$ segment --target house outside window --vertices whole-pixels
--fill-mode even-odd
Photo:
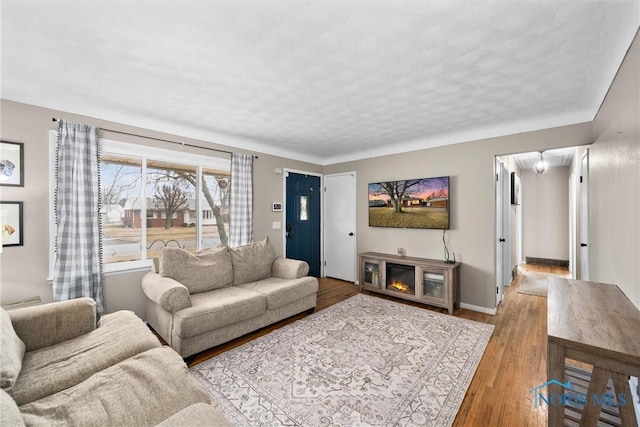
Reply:
[[[161,215],[161,219],[166,219],[167,217],[166,211],[162,211]],[[177,212],[173,212],[172,216],[170,217],[173,219],[177,219],[178,217],[178,216]]]

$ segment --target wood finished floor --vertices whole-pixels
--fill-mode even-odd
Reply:
[[[454,316],[495,325],[495,329],[452,426],[545,426],[547,421],[546,407],[534,408],[533,395],[530,390],[546,381],[546,331],[547,321],[546,298],[517,293],[522,276],[521,272],[505,291],[505,297],[495,316],[459,308],[454,311]],[[358,287],[349,282],[321,277],[316,312],[350,297],[359,291]],[[188,366],[192,366],[309,315],[303,313],[196,355],[190,359]],[[549,266],[523,265],[520,270],[545,272],[567,277],[568,271],[562,268]],[[444,313],[445,310],[369,292],[364,292],[370,295]]]

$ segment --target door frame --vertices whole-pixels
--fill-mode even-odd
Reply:
[[[579,218],[580,230],[578,238],[580,257],[579,279],[584,281],[589,280],[589,225],[590,221],[589,214],[590,205],[589,190],[589,171],[590,167],[589,148],[587,148],[580,159],[580,164],[579,168],[580,172],[580,216]]]
[[[506,181],[508,173],[503,161],[498,156],[494,156],[494,175],[496,178],[494,185],[495,215],[494,230],[494,242],[495,248],[494,252],[495,266],[495,283],[496,287],[495,304],[497,309],[504,298],[505,271],[509,271],[509,267],[504,265],[509,253],[509,227],[504,227],[505,221],[509,224],[509,213],[508,206],[505,201],[511,203],[508,199],[510,196],[509,191],[505,191],[505,187],[509,188]],[[503,208],[507,205],[507,209]]]
[[[283,256],[286,257],[287,250],[286,227],[286,219],[287,207],[286,203],[287,197],[287,179],[288,173],[294,173],[304,175],[316,176],[320,178],[320,191],[322,192],[324,185],[324,175],[320,173],[300,170],[287,168],[283,168],[283,181],[282,220],[283,227],[281,228],[283,245]],[[324,198],[321,192],[320,199],[320,218],[319,222],[320,232],[320,277],[324,277],[324,243],[323,239],[324,231]]]
[[[577,279],[578,270],[578,256],[576,252],[576,243],[578,240],[577,225],[578,221],[577,196],[577,187],[576,170],[572,170],[569,179],[569,269],[571,273],[572,279]]]
[[[356,198],[354,199],[353,220],[353,231],[355,234],[353,252],[353,265],[354,269],[353,274],[355,284],[359,283],[358,273],[357,242],[358,233],[357,232],[357,171],[349,171],[347,172],[343,172],[324,175],[322,180],[323,186],[323,195],[322,200],[326,196],[325,177],[333,177],[347,175],[353,176],[354,180],[354,187]],[[323,277],[325,277],[324,264],[324,250],[321,255],[323,259],[322,266]],[[324,241],[327,237],[323,231],[322,238],[322,249],[324,249]],[[324,204],[322,213],[323,221],[323,227],[324,225]]]

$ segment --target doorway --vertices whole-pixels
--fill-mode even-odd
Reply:
[[[321,277],[321,175],[305,172],[285,170],[285,254],[287,258],[306,261],[309,265],[309,276]]]
[[[508,173],[513,172],[520,176],[522,193],[520,204],[507,207],[509,214],[511,247],[509,262],[514,274],[530,267],[537,268],[536,274],[548,273],[566,276],[569,272],[580,275],[580,254],[576,248],[581,239],[579,227],[582,219],[580,215],[582,201],[577,181],[582,168],[589,168],[582,156],[582,149],[578,146],[544,150],[521,153],[499,156]],[[498,249],[496,246],[496,279],[500,275],[504,276],[504,265],[499,265]],[[541,173],[535,171],[534,167],[537,162],[543,160],[547,163],[547,169]],[[496,230],[498,230],[499,209],[498,196],[496,192]],[[502,203],[510,193],[510,189],[502,192]]]

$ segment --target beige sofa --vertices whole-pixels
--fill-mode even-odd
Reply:
[[[164,248],[161,252],[159,262],[159,273],[149,273],[142,279],[142,288],[148,300],[146,309],[147,321],[163,339],[181,355],[186,357],[228,341],[306,310],[313,310],[316,306],[318,283],[317,278],[306,276],[310,268],[306,262],[278,257],[269,241],[265,240],[234,248],[221,247],[192,254],[177,248]]]
[[[2,343],[1,356],[0,426],[97,425],[115,425],[140,426],[152,425],[175,426],[228,425],[215,407],[211,406],[207,395],[189,374],[183,359],[169,347],[161,345],[158,339],[139,318],[127,310],[105,315],[97,323],[95,302],[87,297],[73,300],[20,309],[8,312],[0,309]]]

